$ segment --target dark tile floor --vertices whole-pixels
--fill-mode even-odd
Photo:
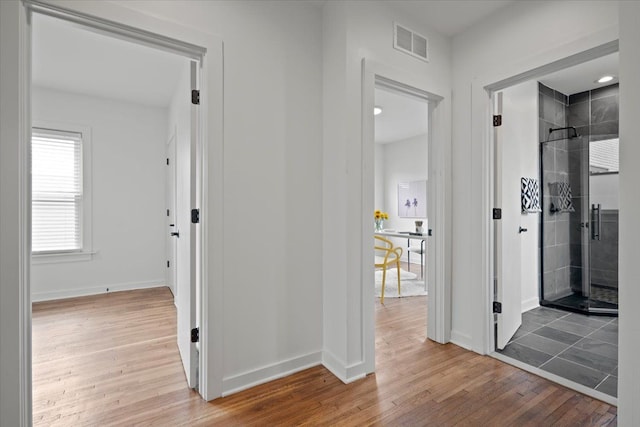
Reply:
[[[544,307],[539,307],[522,314],[522,324],[510,342],[500,353],[541,369],[615,397],[617,393],[618,337],[618,323],[616,317],[590,316]]]

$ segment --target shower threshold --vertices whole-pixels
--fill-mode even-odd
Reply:
[[[616,316],[618,315],[618,305],[604,301],[596,300],[578,294],[574,294],[555,300],[541,300],[540,303],[543,306],[557,308],[577,313],[597,315]]]

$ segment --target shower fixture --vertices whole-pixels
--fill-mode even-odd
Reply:
[[[549,131],[546,142],[548,142],[563,139],[570,139],[580,137],[575,127],[573,126],[568,126],[570,127],[554,128],[549,128]],[[550,140],[550,138],[551,134],[558,131],[562,131],[563,130],[572,130],[573,132],[573,136],[568,136],[563,138],[559,138],[552,140]],[[570,133],[569,131],[568,134]]]

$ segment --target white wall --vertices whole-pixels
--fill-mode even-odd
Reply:
[[[165,282],[164,223],[164,147],[167,136],[166,130],[167,110],[163,109],[34,87],[32,97],[32,117],[36,125],[40,120],[48,123],[75,124],[91,128],[93,157],[92,162],[92,230],[94,255],[87,261],[41,263],[37,258],[32,265],[32,296],[35,301],[101,293],[109,291],[146,287],[163,286]]]
[[[483,257],[486,251],[482,246],[484,225],[480,215],[469,216],[469,212],[481,206],[484,195],[482,188],[485,178],[482,171],[481,143],[473,145],[472,141],[482,140],[486,127],[473,128],[474,119],[480,124],[486,107],[470,109],[472,86],[490,78],[495,82],[612,40],[617,34],[618,13],[615,2],[605,1],[585,2],[516,2],[454,38],[453,43],[453,71],[455,102],[453,110],[453,212],[454,234],[453,239],[453,276],[452,293],[453,303],[452,336],[457,344],[485,353],[487,319],[483,308],[489,304],[484,295],[489,291],[478,285],[479,280],[488,281],[483,272]],[[567,25],[567,17],[571,17],[572,25]]]
[[[322,241],[325,249],[323,254],[324,352],[324,364],[343,380],[350,381],[374,370],[373,361],[364,357],[368,347],[367,311],[373,307],[373,301],[362,301],[362,264],[363,220],[370,224],[373,205],[363,214],[363,190],[372,193],[365,195],[373,200],[373,182],[362,182],[363,171],[362,122],[362,59],[393,69],[396,75],[412,76],[414,82],[445,98],[441,105],[444,111],[449,111],[451,66],[450,41],[423,24],[418,18],[396,10],[391,2],[356,1],[352,2],[326,2],[323,8],[324,66],[323,203],[324,220]],[[393,25],[394,21],[413,29],[429,38],[430,62],[424,62],[393,49]],[[449,120],[447,112],[442,134],[447,146],[449,137]],[[363,147],[373,152],[374,147]]]
[[[400,231],[414,231],[416,218],[401,218],[398,214],[398,183],[427,180],[428,176],[428,135],[420,135],[412,138],[384,144],[377,144],[382,146],[384,151],[384,179],[383,183],[384,189],[384,202],[381,209],[389,214],[389,220],[384,222],[384,228],[394,229]],[[395,245],[406,249],[406,239],[392,239]],[[423,221],[423,228],[428,229],[426,218],[419,218]],[[412,256],[412,261],[419,264],[419,256]]]
[[[518,153],[514,158],[503,158],[503,163],[508,164],[511,170],[509,186],[509,191],[513,192],[512,198],[514,206],[507,207],[503,205],[503,217],[507,212],[519,216],[520,226],[529,230],[519,235],[520,243],[520,260],[503,259],[503,263],[520,262],[521,284],[521,308],[523,312],[539,306],[539,293],[540,255],[539,249],[540,213],[521,213],[520,198],[520,178],[525,177],[539,179],[538,94],[538,83],[534,80],[511,87],[503,91],[503,138],[504,144],[519,145],[515,151],[508,151]]]
[[[638,266],[638,242],[640,242],[640,229],[637,225],[637,221],[640,216],[640,200],[638,196],[638,184],[640,180],[640,146],[637,142],[637,123],[640,112],[640,51],[637,44],[640,39],[640,27],[638,23],[640,16],[640,2],[620,2],[620,80],[621,84],[620,99],[620,185],[619,290],[620,309],[619,328],[619,350],[618,421],[620,426],[636,426],[640,424],[640,371],[637,367],[638,355],[640,351],[640,312],[637,308],[637,303],[640,299],[640,276]]]
[[[224,332],[223,343],[213,343],[223,347],[223,394],[290,371],[320,363],[320,351],[322,347],[322,192],[321,172],[322,134],[322,53],[321,10],[306,3],[228,1],[212,2],[186,2],[116,1],[121,5],[204,32],[217,34],[224,43],[224,191],[223,235],[211,236],[223,250],[224,275],[222,289]]]

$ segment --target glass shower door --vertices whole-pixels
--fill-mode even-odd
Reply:
[[[618,303],[618,219],[619,215],[618,178],[618,138],[589,142],[589,192],[590,234],[589,267],[590,283],[589,296],[590,302],[588,311],[605,313],[617,311]]]

